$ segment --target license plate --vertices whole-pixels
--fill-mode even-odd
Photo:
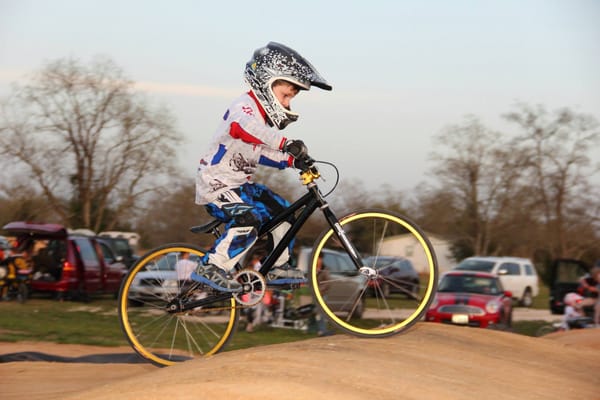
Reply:
[[[452,323],[459,324],[468,324],[469,320],[469,316],[468,315],[460,314],[453,314],[452,317]]]

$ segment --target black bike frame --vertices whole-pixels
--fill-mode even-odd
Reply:
[[[362,265],[357,251],[347,238],[337,218],[331,210],[327,202],[320,192],[317,185],[311,182],[308,186],[308,192],[280,214],[275,217],[263,226],[259,232],[259,238],[272,230],[280,224],[293,218],[293,223],[286,233],[274,249],[269,254],[263,262],[259,271],[264,277],[271,270],[275,262],[295,237],[301,228],[317,208],[321,208],[324,216],[328,223],[334,231],[349,254],[358,270]],[[299,209],[304,209],[296,218],[295,214]]]
[[[291,226],[280,241],[275,247],[267,256],[263,262],[259,271],[264,277],[273,267],[275,262],[281,255],[291,242],[304,224],[317,208],[321,208],[325,218],[348,253],[357,269],[363,266],[357,251],[347,238],[338,219],[331,210],[327,202],[320,192],[319,188],[313,181],[307,185],[308,192],[292,204],[281,213],[275,216],[260,229],[258,237],[262,237],[274,229],[283,222],[291,222]],[[185,302],[182,304],[177,301],[171,303],[171,311],[176,312],[191,309],[221,301],[227,300],[233,297],[231,293],[223,292],[205,299],[189,302]],[[295,214],[300,210],[302,210],[298,216]]]

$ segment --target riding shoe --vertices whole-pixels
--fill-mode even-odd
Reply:
[[[242,285],[238,282],[228,273],[215,265],[210,264],[208,265],[200,265],[191,275],[191,279],[198,282],[203,283],[215,289],[220,291],[236,293],[242,291]]]
[[[269,282],[273,281],[286,280],[304,280],[305,278],[304,273],[300,270],[296,268],[292,268],[288,263],[278,267],[274,267],[267,275],[267,281]]]

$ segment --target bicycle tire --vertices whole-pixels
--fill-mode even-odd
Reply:
[[[233,298],[216,304],[181,312],[169,312],[166,307],[175,297],[199,299],[212,295],[212,291],[204,286],[189,280],[179,280],[174,266],[184,253],[190,253],[190,258],[197,262],[206,252],[195,245],[175,243],[160,246],[147,253],[136,262],[123,280],[119,294],[118,311],[121,327],[128,341],[135,351],[142,357],[158,366],[168,366],[183,361],[210,356],[222,350],[237,327],[239,318],[239,311]]]
[[[331,250],[341,252],[345,257],[348,253],[332,229],[325,230],[315,242],[310,261],[310,277],[311,289],[317,305],[332,323],[343,331],[362,337],[387,337],[408,329],[423,317],[433,299],[437,287],[438,269],[434,249],[424,233],[417,225],[405,217],[384,210],[370,209],[355,212],[339,219],[341,227],[354,247],[363,258],[364,266],[369,267],[373,274],[369,276],[356,270],[356,268],[348,256],[344,265],[326,265],[327,252]],[[384,263],[384,256],[395,256],[401,258],[406,255],[406,250],[410,250],[419,276],[418,292],[406,281],[393,280],[383,274],[385,268],[390,267]],[[397,297],[386,297],[382,291],[383,283],[390,286],[401,295]],[[326,282],[319,278],[318,262],[323,256],[323,265],[329,276]],[[407,247],[403,249],[393,245],[393,241],[404,243]]]

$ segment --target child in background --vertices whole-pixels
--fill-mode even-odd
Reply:
[[[575,320],[584,316],[584,315],[581,309],[581,305],[583,297],[576,293],[571,292],[566,294],[564,300],[565,307],[561,327],[561,329],[566,330],[570,330],[570,322]]]

